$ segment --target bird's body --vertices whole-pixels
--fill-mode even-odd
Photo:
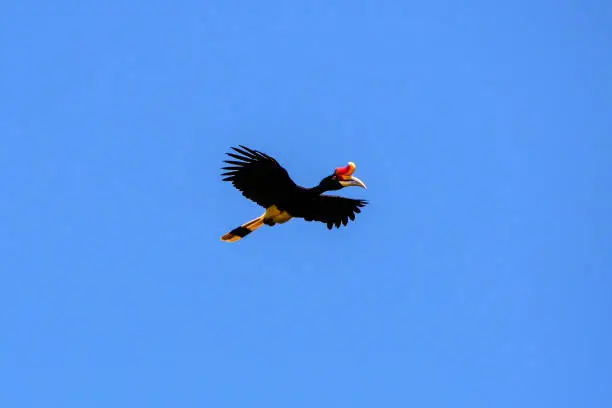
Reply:
[[[302,218],[307,221],[317,221],[325,223],[330,230],[334,226],[347,225],[349,219],[354,221],[355,213],[360,213],[360,208],[366,205],[368,201],[323,194],[327,191],[337,190],[349,186],[366,187],[359,179],[351,176],[356,166],[352,163],[343,168],[337,168],[332,175],[325,177],[316,187],[308,188],[297,185],[289,176],[286,170],[273,158],[261,152],[242,146],[239,148],[231,147],[236,153],[227,153],[233,160],[225,160],[231,166],[223,168],[224,181],[229,181],[247,198],[265,208],[265,212],[259,217],[244,224],[221,237],[221,241],[232,242],[239,240],[264,224],[271,226],[284,223],[293,218]]]

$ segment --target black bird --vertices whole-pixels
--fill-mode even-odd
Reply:
[[[247,198],[265,208],[265,212],[260,216],[232,230],[221,237],[221,241],[232,242],[240,240],[264,224],[271,226],[284,223],[293,218],[302,218],[307,221],[318,221],[326,224],[328,229],[332,229],[334,225],[339,228],[341,224],[347,225],[349,219],[354,221],[355,213],[361,213],[360,207],[366,206],[368,201],[323,194],[324,192],[338,190],[350,186],[366,187],[362,181],[352,176],[356,165],[350,161],[346,167],[336,168],[332,174],[322,179],[318,185],[312,188],[305,188],[298,185],[290,178],[287,171],[273,158],[264,153],[241,145],[231,148],[236,153],[226,153],[235,160],[224,160],[230,167],[223,167],[223,181],[230,181]]]

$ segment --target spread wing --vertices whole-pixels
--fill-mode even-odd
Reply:
[[[346,226],[350,218],[352,222],[355,218],[355,214],[361,212],[360,207],[364,207],[368,202],[364,200],[347,198],[338,196],[321,195],[313,198],[305,212],[304,219],[307,221],[317,221],[326,223],[328,229],[332,229],[334,225],[339,228],[341,224]]]
[[[297,188],[296,184],[292,181],[287,172],[275,159],[261,152],[239,145],[240,148],[230,147],[238,154],[230,153],[226,155],[238,160],[225,160],[224,162],[231,165],[231,166],[221,168],[227,171],[221,175],[224,176],[223,181],[229,181],[247,198],[266,208],[274,204],[279,198],[287,192]]]

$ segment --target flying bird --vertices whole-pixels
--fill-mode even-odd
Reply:
[[[260,216],[232,230],[221,237],[221,241],[228,242],[238,241],[263,225],[273,226],[277,224],[282,224],[293,218],[302,218],[307,221],[318,221],[326,224],[328,229],[332,229],[334,225],[338,228],[342,225],[347,225],[349,219],[354,221],[356,213],[361,213],[360,207],[364,207],[368,202],[364,200],[347,198],[323,193],[351,186],[366,188],[363,182],[353,175],[356,165],[350,161],[346,167],[336,168],[332,174],[322,179],[317,186],[310,188],[299,186],[291,179],[286,170],[275,159],[264,153],[240,145],[231,149],[236,153],[225,153],[234,160],[223,160],[231,166],[223,167],[223,181],[228,181],[247,198],[265,208],[265,212]]]

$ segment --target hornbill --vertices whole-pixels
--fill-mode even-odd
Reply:
[[[338,190],[350,186],[366,187],[362,181],[352,175],[356,165],[350,161],[347,166],[336,168],[332,174],[322,179],[318,185],[312,188],[305,188],[296,184],[290,177],[287,172],[275,159],[264,153],[241,145],[230,148],[236,153],[225,153],[235,160],[223,160],[231,166],[222,168],[223,181],[228,181],[247,198],[265,208],[265,212],[260,216],[232,230],[221,237],[222,242],[236,242],[263,225],[273,226],[287,222],[292,218],[302,218],[307,221],[318,221],[326,224],[328,229],[332,229],[334,225],[339,228],[341,224],[347,225],[349,219],[354,221],[355,213],[361,213],[360,207],[366,206],[368,201],[323,194],[324,192]]]

